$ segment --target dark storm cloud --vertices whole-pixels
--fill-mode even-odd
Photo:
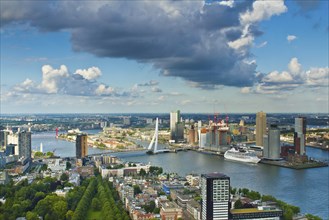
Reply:
[[[239,16],[251,7],[252,1],[236,2],[233,8],[217,4],[206,4],[201,1],[73,1],[49,1],[45,2],[35,1],[29,1],[11,2],[1,2],[1,12],[2,28],[13,22],[26,23],[43,31],[57,31],[62,30],[70,32],[72,46],[75,51],[88,52],[100,57],[121,57],[152,65],[160,70],[163,75],[168,76],[180,77],[201,88],[209,88],[220,85],[240,87],[253,85],[256,79],[255,73],[256,65],[244,62],[250,57],[249,48],[243,53],[228,46],[228,42],[238,40],[241,36],[243,28],[240,23]],[[250,34],[257,36],[262,34],[256,26],[249,26]]]

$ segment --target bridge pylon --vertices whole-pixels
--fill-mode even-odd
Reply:
[[[148,147],[148,151],[151,151],[154,153],[157,153],[158,149],[157,150],[158,144],[158,118],[156,118],[155,132],[151,141],[150,145]],[[154,149],[153,147],[153,143],[154,145]],[[152,151],[152,149],[153,148],[153,149]]]

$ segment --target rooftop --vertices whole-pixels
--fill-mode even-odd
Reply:
[[[229,211],[233,214],[246,213],[254,213],[269,212],[276,212],[281,210],[277,209],[267,209],[261,210],[257,208],[245,208],[243,209],[232,209]]]
[[[210,178],[230,178],[226,175],[221,173],[215,172],[214,173],[202,174],[201,173],[201,177]]]

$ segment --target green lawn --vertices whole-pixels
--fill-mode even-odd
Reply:
[[[89,208],[87,215],[87,220],[101,220],[101,211],[94,211],[90,209]]]

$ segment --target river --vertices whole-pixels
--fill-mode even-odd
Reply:
[[[147,155],[141,152],[133,153],[112,153],[126,161],[150,163],[153,165],[163,167],[164,172],[174,172],[183,176],[190,173],[198,173],[221,172],[231,177],[231,187],[248,188],[259,192],[262,194],[268,194],[273,196],[290,204],[300,207],[302,213],[309,213],[320,216],[324,219],[329,219],[329,196],[328,192],[329,186],[329,168],[327,167],[300,170],[296,170],[262,164],[251,165],[244,163],[229,161],[216,155],[212,155],[192,151],[171,153],[152,155]],[[55,139],[53,133],[47,132],[33,134],[32,139],[32,150],[38,149],[42,141],[44,151],[53,151],[55,148],[55,154],[62,157],[71,156],[75,156],[75,143]],[[329,160],[329,152],[307,147],[307,154],[311,157],[322,160]],[[104,152],[103,150],[93,148],[89,148],[89,154]],[[144,146],[148,145],[145,142]]]

